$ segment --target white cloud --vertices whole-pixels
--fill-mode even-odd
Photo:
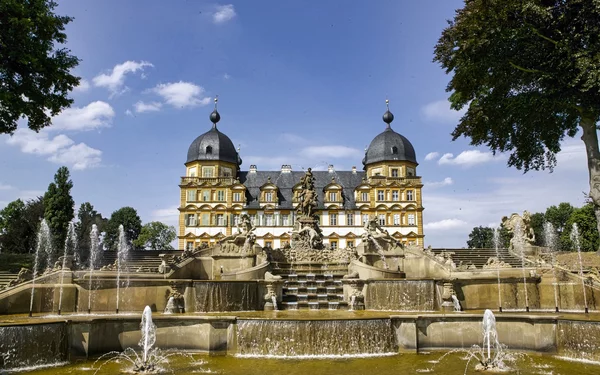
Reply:
[[[94,85],[100,87],[104,87],[110,90],[113,96],[127,90],[124,87],[125,78],[127,74],[137,72],[138,70],[142,70],[146,67],[153,67],[151,63],[144,61],[137,62],[135,61],[128,61],[116,65],[109,74],[100,74],[93,78]]]
[[[436,159],[439,155],[439,153],[437,152],[429,152],[425,157],[425,161],[428,161]]]
[[[180,81],[180,82],[160,84],[149,91],[156,93],[164,99],[166,103],[178,108],[198,106],[198,105],[203,106],[209,104],[212,98],[204,96],[205,90],[200,86],[187,82]]]
[[[80,170],[95,167],[99,165],[101,161],[101,151],[90,147],[84,143],[74,144],[73,140],[63,134],[50,138],[47,132],[43,131],[38,133],[27,129],[18,129],[7,141],[6,143],[20,147],[21,151],[25,153],[39,155],[48,156],[47,160],[56,163],[69,165],[76,170]]]
[[[138,101],[134,106],[135,112],[139,113],[148,112],[159,111],[163,105],[159,102],[144,103],[143,101]]]
[[[436,182],[427,182],[424,184],[426,188],[427,187],[436,187],[452,185],[454,182],[451,177],[446,177],[444,180]]]
[[[0,184],[0,190],[9,190],[13,189],[13,187],[9,185],[1,183]]]
[[[128,116],[132,117],[134,116],[132,111],[129,109],[128,108],[125,112],[125,115]]]
[[[425,120],[433,122],[437,122],[445,124],[457,124],[460,119],[467,110],[456,111],[450,108],[450,103],[446,100],[441,100],[426,104],[421,110]]]
[[[81,77],[79,85],[74,88],[73,91],[80,92],[85,92],[89,90],[91,86],[89,82],[89,81],[86,80],[82,78]]]
[[[236,16],[236,14],[233,3],[225,5],[217,6],[216,10],[213,14],[213,22],[216,24],[221,24],[231,20]]]
[[[63,111],[52,119],[53,126],[49,127],[48,130],[64,130],[83,131],[97,129],[97,128],[110,126],[113,116],[114,118],[115,113],[113,109],[108,103],[101,101],[95,101],[84,107],[78,108],[68,108]]]
[[[448,230],[466,227],[468,223],[462,220],[458,219],[445,219],[443,220],[424,224],[424,229],[439,230]]]
[[[468,167],[489,162],[495,159],[491,152],[484,152],[477,150],[468,150],[462,152],[455,157],[452,153],[446,153],[438,160],[438,164],[443,165],[458,165]]]
[[[353,148],[345,146],[337,145],[331,145],[327,146],[311,146],[305,148],[300,152],[308,158],[315,158],[313,159],[322,158],[358,158],[363,154],[360,150]]]

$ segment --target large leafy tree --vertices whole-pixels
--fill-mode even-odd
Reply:
[[[63,166],[59,168],[54,177],[54,181],[50,183],[47,191],[44,196],[45,211],[44,216],[52,234],[52,242],[54,249],[61,249],[64,247],[68,229],[69,222],[73,221],[74,215],[74,201],[71,195],[71,190],[74,184],[70,179],[70,174],[68,168]]]
[[[469,235],[469,239],[467,240],[467,244],[468,248],[474,249],[481,248],[495,248],[496,244],[494,241],[494,230],[489,227],[477,226],[479,227],[474,227]],[[510,235],[506,229],[500,227],[498,235],[498,248],[507,248],[510,241]]]
[[[536,238],[535,243],[536,246],[542,246],[544,242],[544,227],[545,217],[543,213],[538,212],[531,215],[530,220],[531,218],[530,225],[534,232]]]
[[[123,225],[127,240],[131,245],[137,239],[140,234],[142,227],[141,219],[134,208],[130,207],[123,207],[113,212],[105,227],[105,235],[104,240],[105,248],[111,250],[117,250],[119,234],[119,226]]]
[[[145,224],[142,228],[139,237],[133,242],[136,247],[140,249],[161,250],[172,250],[173,248],[171,242],[175,240],[176,236],[176,231],[173,226],[169,226],[161,222],[156,221]]]
[[[507,164],[526,171],[554,168],[561,141],[567,136],[574,137],[580,127],[586,150],[590,187],[590,193],[596,217],[600,219],[600,151],[598,145],[597,125],[600,116],[600,2],[587,0],[467,0],[443,32],[435,48],[435,60],[453,76],[447,87],[452,107],[457,110],[467,107],[466,111],[452,134],[454,140],[462,136],[470,138],[472,145],[486,145],[494,152],[511,152]]]
[[[561,202],[558,206],[552,205],[546,209],[545,217],[546,221],[552,224],[559,235],[561,235],[565,229],[568,221],[575,209],[570,203],[566,202]]]
[[[88,202],[84,202],[80,206],[77,214],[78,220],[75,226],[75,231],[78,239],[78,243],[80,259],[83,265],[88,260],[90,251],[91,244],[90,233],[94,224],[98,227],[98,231],[103,232],[108,220],[102,217],[102,215],[95,210],[92,204]]]
[[[575,251],[573,244],[570,240],[570,236],[573,224],[577,224],[580,237],[579,243],[582,251],[594,251],[598,248],[600,241],[598,231],[596,230],[597,224],[593,204],[589,203],[580,208],[575,208],[568,220],[560,239],[564,249],[562,250],[570,250]],[[570,248],[566,248],[566,244],[570,245]]]
[[[51,117],[72,104],[73,100],[68,97],[68,93],[79,84],[79,78],[72,75],[71,70],[78,65],[78,58],[71,55],[69,49],[57,47],[57,44],[64,44],[67,38],[64,32],[65,27],[73,18],[54,14],[54,9],[58,4],[53,0],[1,0],[0,5],[0,133],[13,133],[17,127],[17,122],[23,115],[27,118],[29,128],[37,131],[51,124]]]
[[[31,200],[25,203],[20,199],[10,202],[5,208],[0,211],[0,252],[9,253],[32,253],[35,251],[37,231],[44,212],[44,207],[43,200],[40,196],[39,198]]]

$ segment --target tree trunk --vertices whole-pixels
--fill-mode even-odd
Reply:
[[[598,136],[596,126],[597,118],[590,115],[583,115],[580,124],[583,130],[582,139],[585,145],[588,164],[590,191],[589,196],[593,203],[595,215],[597,220],[597,228],[600,236],[600,152],[598,144]],[[600,255],[600,249],[598,249],[597,254]]]

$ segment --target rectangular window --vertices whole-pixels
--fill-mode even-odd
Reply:
[[[214,173],[214,167],[203,167],[202,170],[202,176],[205,177],[213,177]]]
[[[378,197],[378,201],[384,201],[385,199],[385,194],[384,190],[379,190],[377,191]]]
[[[289,226],[290,224],[289,216],[288,214],[284,214],[280,217],[282,217],[282,225],[285,226]]]
[[[194,214],[186,214],[186,225],[189,226],[196,226],[197,224],[196,215]]]
[[[332,250],[336,250],[338,246],[338,242],[336,241],[331,241],[330,244],[330,246]]]
[[[236,226],[239,224],[240,215],[234,214],[233,217],[233,225]]]
[[[256,214],[250,214],[249,217],[250,215],[250,220],[253,225],[256,225],[257,223]]]
[[[365,202],[369,201],[369,196],[368,192],[362,192],[361,195],[361,201]]]
[[[399,201],[399,191],[397,190],[393,190],[392,193],[392,201]]]
[[[362,221],[363,225],[369,221],[369,215],[367,214],[363,214],[362,217]]]
[[[233,194],[233,201],[235,202],[239,202],[243,201],[241,199],[241,194],[240,192],[236,192],[234,193]]]
[[[398,171],[398,169],[391,169],[391,177],[397,177],[399,176]]]
[[[347,248],[353,248],[354,246],[354,241],[347,241]]]
[[[232,170],[231,168],[223,167],[221,169],[221,173],[223,177],[231,177],[232,175]]]
[[[272,244],[272,242],[270,241],[265,241],[265,247],[270,248],[271,248]]]
[[[207,226],[209,225],[209,221],[210,215],[207,213],[203,213],[202,216],[202,224],[203,226]]]
[[[415,215],[413,214],[408,214],[408,225],[415,225]]]
[[[336,226],[337,224],[337,220],[338,216],[337,213],[330,213],[329,215],[329,219],[330,223],[328,223],[332,226]]]
[[[379,225],[386,225],[386,223],[385,214],[379,214],[378,219]]]
[[[265,225],[268,226],[273,226],[274,224],[273,216],[272,214],[269,214],[265,215]]]
[[[187,190],[187,201],[196,201],[196,190]]]
[[[273,200],[273,193],[271,192],[266,192],[265,195],[265,201],[268,202],[272,202]]]
[[[394,214],[393,217],[393,225],[400,225],[400,215],[398,214]]]
[[[413,192],[412,190],[408,190],[406,193],[407,199],[407,201],[413,201]]]
[[[196,175],[196,168],[194,167],[195,168],[190,168],[189,171],[189,177],[195,177]]]
[[[336,202],[337,200],[337,192],[330,192],[329,195],[329,201],[332,202]]]
[[[225,192],[221,190],[217,191],[217,201],[225,201]]]
[[[205,201],[210,201],[210,190],[203,190],[202,193],[202,200]]]
[[[353,226],[354,224],[354,214],[352,213],[348,213],[346,216],[346,224],[349,226]]]
[[[186,248],[189,252],[189,250],[193,250],[194,248],[194,242],[186,242]]]
[[[216,225],[219,226],[224,226],[225,224],[225,218],[223,214],[217,214],[216,217]]]

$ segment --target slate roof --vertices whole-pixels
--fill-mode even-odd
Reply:
[[[407,138],[394,131],[389,125],[385,130],[374,138],[367,149],[363,163],[365,165],[382,161],[409,161],[418,164],[416,158],[416,154],[413,146]],[[396,147],[396,153],[392,152],[394,147]]]
[[[217,129],[216,125],[213,125],[212,129],[196,138],[191,144],[188,150],[187,163],[200,160],[219,160],[229,162],[240,165],[242,161],[229,137]],[[212,146],[212,153],[208,154],[206,152],[206,146]]]
[[[271,182],[278,187],[278,192],[279,209],[293,209],[292,199],[293,195],[293,187],[300,182],[305,173],[304,171],[281,172],[282,171],[259,171],[253,172],[243,171],[239,173],[240,182],[246,186],[249,196],[247,196],[247,208],[259,208],[260,187],[267,183],[269,178]],[[324,209],[324,193],[323,188],[332,182],[332,177],[334,177],[336,183],[342,186],[344,200],[343,209],[355,209],[354,191],[356,187],[360,185],[365,176],[365,172],[339,171],[330,172],[328,171],[312,171],[315,181],[315,188],[318,198],[318,209]]]

